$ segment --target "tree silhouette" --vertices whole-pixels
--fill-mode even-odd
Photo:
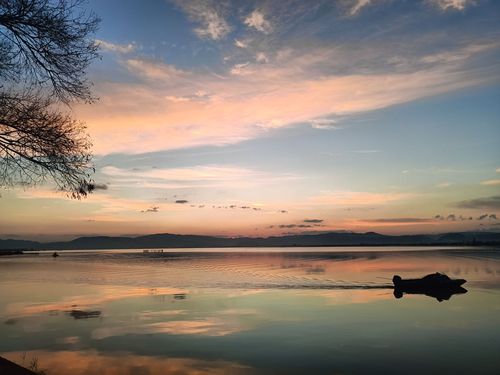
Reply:
[[[90,85],[86,78],[86,70],[90,63],[98,57],[98,47],[91,36],[97,29],[99,20],[94,14],[81,11],[81,0],[72,1],[58,0],[0,0],[0,185],[6,186],[35,184],[48,178],[55,182],[60,189],[69,192],[75,199],[84,196],[93,189],[91,174],[93,170],[90,150],[91,144],[83,124],[71,118],[68,112],[69,105],[75,101],[93,102]]]

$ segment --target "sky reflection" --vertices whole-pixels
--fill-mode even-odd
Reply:
[[[136,255],[63,255],[55,262],[49,263],[42,257],[1,259],[0,299],[5,302],[0,307],[0,354],[15,361],[23,351],[38,358],[42,368],[51,369],[50,374],[132,374],[183,373],[191,374],[248,373],[362,373],[370,370],[368,363],[379,363],[381,372],[404,368],[406,373],[423,373],[431,362],[447,372],[462,370],[477,372],[476,363],[486,363],[478,373],[493,373],[500,367],[494,359],[500,343],[500,259],[494,252],[478,249],[411,253],[353,253],[191,254],[149,258]],[[407,278],[436,271],[446,272],[451,276],[459,275],[466,278],[468,293],[455,296],[441,303],[425,295],[406,295],[401,299],[395,298],[386,278],[397,272]],[[99,279],[97,273],[87,274],[88,267],[77,268],[77,264],[96,264],[104,276]],[[74,319],[70,311],[78,311],[82,314],[101,313],[84,319]],[[58,271],[64,275],[65,284],[54,283]],[[67,277],[65,263],[73,272],[71,278]],[[468,354],[456,358],[457,351]]]

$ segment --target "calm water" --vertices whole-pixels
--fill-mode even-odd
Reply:
[[[190,252],[182,250],[159,254],[125,251],[62,252],[60,257],[52,258],[49,253],[12,257],[0,257],[0,355],[26,366],[34,360],[50,375],[97,374],[288,374],[431,373],[500,374],[500,249],[423,249],[419,251],[389,248],[329,248],[313,249],[301,248],[288,252],[278,249],[209,250]],[[466,294],[457,294],[442,302],[426,295],[406,295],[397,300],[389,288],[391,276],[416,277],[437,271],[466,280]]]

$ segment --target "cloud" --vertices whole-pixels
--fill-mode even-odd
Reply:
[[[159,212],[159,207],[157,206],[153,206],[155,207],[151,207],[145,210],[140,211],[143,213],[155,213]]]
[[[450,215],[444,216],[439,214],[434,216],[434,220],[438,220],[443,221],[443,220],[452,221],[471,221],[473,220],[473,216],[465,217],[463,215],[459,215],[457,218],[457,215],[453,214],[448,214]]]
[[[441,188],[445,188],[451,186],[451,183],[449,182],[444,182],[437,184],[436,187]]]
[[[333,119],[324,118],[320,118],[318,119],[314,119],[309,121],[310,124],[312,128],[324,130],[337,129],[340,127],[336,126],[337,121]]]
[[[354,16],[358,14],[359,13],[361,9],[371,4],[372,2],[372,0],[353,0],[352,3],[351,7],[348,12],[350,16]]]
[[[482,214],[476,219],[480,221],[487,219],[492,220],[497,220],[497,218],[496,214]]]
[[[93,140],[96,153],[124,152],[137,153],[205,145],[224,145],[258,137],[270,130],[307,122],[317,129],[334,129],[337,125],[332,118],[344,118],[429,96],[480,84],[498,78],[498,73],[484,74],[488,66],[477,69],[466,63],[481,54],[499,47],[490,44],[472,41],[460,48],[448,47],[454,58],[428,57],[425,63],[417,52],[408,57],[409,65],[403,70],[381,62],[393,55],[404,53],[380,42],[375,45],[360,42],[354,46],[345,44],[336,46],[314,43],[293,47],[274,48],[260,45],[258,50],[240,51],[246,57],[224,67],[225,71],[212,72],[209,67],[199,67],[183,70],[165,61],[137,58],[125,59],[121,62],[132,77],[121,83],[97,82],[95,94],[102,99],[92,106],[77,106],[78,117],[85,120]],[[264,53],[269,63],[255,61],[257,51]],[[202,89],[211,95],[198,100],[193,94]],[[422,51],[421,41],[416,43],[404,51]],[[111,138],[109,132],[117,135]]]
[[[410,198],[414,196],[413,194],[405,193],[374,193],[368,192],[346,191],[325,191],[321,195],[313,197],[309,199],[310,203],[324,205],[354,206],[359,205],[377,205],[390,203],[390,202],[402,200]]]
[[[252,73],[251,70],[247,69],[246,69],[249,65],[250,63],[248,62],[246,63],[235,64],[231,69],[230,72],[233,75],[241,76],[250,74]]]
[[[151,204],[151,201],[143,199],[135,199],[123,198],[107,193],[91,194],[84,200],[78,201],[79,213],[83,206],[93,207],[93,214],[98,216],[91,217],[96,221],[107,221],[122,222],[128,220],[125,216],[112,216],[112,214],[123,213],[135,213],[142,210],[145,205]],[[68,199],[67,195],[59,191],[40,188],[35,189],[29,189],[16,192],[16,196],[21,199],[39,199],[64,200],[66,204],[77,204],[77,202]]]
[[[230,188],[243,188],[268,185],[280,182],[296,180],[301,178],[295,175],[285,173],[281,174],[266,172],[234,166],[206,165],[181,168],[141,168],[125,169],[112,166],[103,167],[100,171],[103,174],[112,178],[114,187],[165,189],[194,188],[213,188],[217,187]]]
[[[219,206],[213,205],[212,208],[217,209],[238,209],[247,210],[260,211],[263,209],[259,207],[243,206],[238,206],[234,204],[230,204],[232,205],[223,205]]]
[[[198,166],[182,168],[158,168],[136,169],[124,169],[111,166],[102,167],[101,172],[106,175],[116,177],[137,178],[146,178],[173,181],[222,181],[253,178],[262,176],[261,172],[249,169],[229,166],[208,165],[204,166]]]
[[[222,0],[175,0],[175,2],[188,16],[191,20],[201,25],[193,30],[198,37],[215,40],[219,40],[223,38],[231,32],[231,28],[225,18],[229,2]]]
[[[156,187],[160,188],[179,187],[211,187],[224,186],[228,187],[260,185],[280,181],[297,179],[297,176],[290,174],[273,174],[256,170],[234,166],[216,165],[202,165],[193,167],[177,168],[161,168],[125,169],[112,166],[103,167],[101,171],[104,175],[113,177],[124,183],[131,183],[135,186],[140,187]]]
[[[236,39],[234,40],[234,44],[236,47],[244,49],[248,47],[248,44],[246,42]]]
[[[260,63],[267,63],[269,62],[269,58],[267,56],[264,52],[258,52],[256,55],[255,60]]]
[[[487,197],[467,200],[456,203],[456,207],[470,209],[481,209],[500,210],[500,196],[490,196],[492,197]]]
[[[495,186],[500,185],[500,179],[494,179],[490,180],[486,180],[481,182],[481,185],[490,186]]]
[[[321,223],[325,220],[321,219],[306,219],[302,221],[305,223]]]
[[[436,64],[453,63],[457,61],[462,61],[466,60],[479,53],[494,49],[498,47],[498,42],[489,42],[485,43],[477,42],[479,43],[466,45],[455,49],[432,54],[423,56],[418,61],[425,64]]]
[[[278,228],[284,229],[285,228],[291,229],[292,228],[310,228],[314,227],[314,225],[306,224],[280,224],[282,225],[278,225]]]
[[[497,168],[496,171],[498,173],[500,173],[500,168]]]
[[[425,223],[434,221],[434,219],[426,218],[380,218],[376,219],[369,219],[363,220],[364,222],[377,223],[403,223],[401,224],[408,223]]]
[[[178,204],[187,204],[188,202],[188,200],[180,199],[181,200],[176,200],[175,203]]]
[[[266,20],[261,10],[255,9],[254,11],[247,16],[244,20],[244,24],[261,32],[266,34],[270,32],[271,30],[271,24]]]
[[[219,206],[213,205],[212,208],[217,209],[238,209],[247,210],[260,211],[263,209],[260,207],[243,206],[239,206],[235,204],[230,204],[232,205],[223,205]]]
[[[93,183],[95,184],[91,184],[92,188],[93,191],[98,190],[108,190],[108,185],[103,183]]]
[[[190,99],[186,97],[168,96],[165,97],[165,98],[170,101],[177,103],[181,102],[185,102],[190,101]]]
[[[175,66],[162,63],[150,60],[137,58],[135,59],[128,59],[124,61],[124,63],[128,70],[146,78],[154,80],[165,80],[182,77],[186,76],[188,73],[175,67]]]
[[[102,40],[96,39],[95,41],[99,46],[102,50],[107,51],[121,53],[123,54],[132,52],[136,49],[136,45],[131,43],[127,44],[116,44]]]
[[[444,11],[451,10],[456,10],[461,11],[465,10],[466,7],[477,4],[475,0],[429,0],[430,3]]]

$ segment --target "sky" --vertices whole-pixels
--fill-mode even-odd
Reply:
[[[478,230],[500,231],[500,4],[495,0],[301,0],[230,1],[226,0],[90,0],[83,6],[103,19],[95,41],[100,44],[102,57],[88,71],[98,103],[73,105],[72,116],[85,122],[94,145],[97,191],[84,200],[72,200],[49,183],[0,191],[0,238],[20,238],[40,240],[68,239],[84,235],[137,235],[155,233],[203,234],[225,236],[263,236],[336,231],[377,232],[389,234],[432,233]]]

